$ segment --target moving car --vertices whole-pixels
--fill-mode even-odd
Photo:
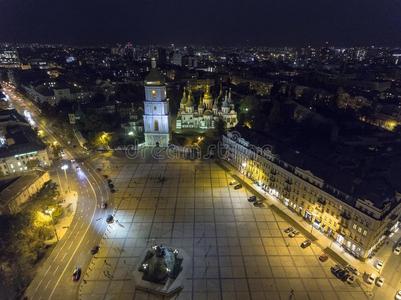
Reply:
[[[253,202],[257,201],[257,200],[256,196],[252,195],[254,196],[250,196],[248,199],[249,202]]]
[[[306,248],[310,246],[311,245],[311,241],[310,240],[306,240],[302,242],[300,246],[303,248]]]
[[[293,231],[295,229],[293,227],[289,227],[284,230],[285,233],[289,233]]]
[[[78,281],[80,279],[81,273],[81,268],[79,267],[75,267],[75,268],[72,275],[73,281]]]
[[[234,189],[237,190],[242,188],[242,185],[240,184],[238,184],[234,186]]]
[[[322,262],[324,262],[328,260],[328,256],[324,253],[323,253],[319,256],[319,260]]]
[[[397,300],[401,300],[401,290],[400,290],[396,293],[395,298]]]
[[[288,237],[292,238],[298,235],[299,235],[299,231],[295,230],[293,230],[293,231],[289,233]]]
[[[96,245],[92,247],[91,251],[90,251],[92,255],[96,255],[94,254],[98,253],[100,247],[97,245]]]
[[[376,278],[374,274],[372,273],[373,274],[369,274],[366,280],[366,281],[368,284],[372,284],[375,280]]]
[[[382,287],[384,283],[384,278],[382,277],[378,277],[376,280],[376,284],[378,287]]]

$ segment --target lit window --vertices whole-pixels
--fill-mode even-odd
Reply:
[[[353,226],[354,231],[355,230],[357,229],[357,225],[355,223]]]
[[[365,230],[364,229],[363,235],[366,236],[367,235],[367,231]]]

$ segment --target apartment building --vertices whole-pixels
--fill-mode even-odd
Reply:
[[[36,133],[25,119],[14,110],[0,110],[0,176],[15,175],[39,168],[46,168],[51,165],[49,158],[46,145],[37,137]]]
[[[379,176],[374,178],[370,175],[365,178],[353,177],[338,164],[330,165],[319,164],[315,156],[309,157],[307,153],[291,149],[286,145],[278,145],[260,135],[245,130],[240,132],[230,132],[221,138],[224,149],[223,158],[265,191],[278,199],[291,210],[312,224],[315,230],[319,230],[356,257],[364,259],[392,232],[398,230],[401,208],[401,188],[391,184]]]

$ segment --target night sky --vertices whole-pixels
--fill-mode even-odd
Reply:
[[[202,45],[234,45],[300,46],[309,44],[320,45],[327,41],[331,44],[340,46],[381,45],[401,45],[401,0],[339,0],[335,1],[321,0],[204,0],[200,1],[186,0],[70,0],[0,0],[0,41],[21,42],[58,42],[87,45],[131,41],[135,44],[168,44],[173,42],[179,45],[189,44]]]

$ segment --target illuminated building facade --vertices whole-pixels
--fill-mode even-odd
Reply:
[[[324,178],[317,177],[311,171],[303,169],[283,160],[268,145],[261,147],[253,145],[247,140],[235,133],[229,133],[221,138],[226,152],[225,159],[267,193],[276,198],[295,213],[301,216],[313,226],[314,230],[319,230],[356,257],[366,259],[369,255],[386,237],[398,229],[401,212],[401,193],[396,190],[392,191],[393,198],[382,198],[382,205],[365,197],[358,197],[352,196],[325,182]],[[294,153],[295,156],[301,153]]]
[[[203,94],[200,98],[197,106],[195,108],[195,101],[191,88],[184,88],[183,96],[180,103],[180,108],[177,116],[176,125],[176,129],[186,129],[186,128],[202,130],[214,129],[218,120],[221,119],[224,123],[226,128],[232,128],[237,125],[238,121],[237,116],[231,96],[231,90],[227,91],[223,100],[223,91],[220,87],[220,95],[214,100],[210,91],[210,87],[207,83]]]
[[[171,137],[169,106],[166,89],[165,80],[156,67],[156,63],[155,59],[152,59],[152,68],[145,80],[145,90],[144,113],[143,118],[144,124],[145,146],[154,146],[167,147],[170,141]]]

